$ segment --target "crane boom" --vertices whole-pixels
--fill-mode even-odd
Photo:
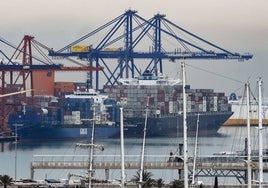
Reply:
[[[157,14],[150,19],[146,19],[138,15],[137,11],[127,10],[125,13],[108,22],[64,47],[59,50],[49,50],[48,55],[54,57],[76,57],[80,59],[88,61],[90,65],[101,66],[106,69],[101,72],[106,80],[104,87],[112,85],[120,84],[119,78],[129,78],[141,74],[140,69],[134,60],[146,59],[150,62],[141,61],[148,64],[144,67],[156,70],[156,74],[163,73],[163,60],[173,61],[182,59],[201,60],[205,59],[209,60],[235,60],[242,61],[252,59],[253,55],[248,53],[242,54],[227,50],[194,34],[166,19],[165,15]],[[100,74],[95,72],[96,89],[99,89]],[[100,32],[104,37],[96,42],[91,42],[98,38]],[[94,43],[95,46],[89,45],[84,49],[85,44]],[[117,61],[112,67],[111,60]]]
[[[32,91],[32,89],[27,89],[29,90],[25,90],[14,92],[9,93],[5,94],[0,94],[0,98],[4,97],[13,96],[11,95],[16,95],[28,92]]]

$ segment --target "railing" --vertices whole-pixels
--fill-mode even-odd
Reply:
[[[208,174],[213,170],[221,173],[226,172],[226,174],[230,173],[234,174],[234,171],[239,173],[247,171],[247,163],[246,156],[220,155],[204,156],[204,155],[197,158],[196,163],[196,171],[203,172],[209,171]],[[33,179],[35,169],[89,169],[89,155],[34,155],[31,165],[31,176]],[[167,155],[145,155],[144,166],[147,169],[176,170],[180,169],[183,170],[183,160],[182,156],[175,156],[171,157]],[[93,169],[121,169],[121,155],[95,155],[94,158]],[[125,155],[125,169],[140,169],[140,155]],[[258,170],[258,161],[252,161],[251,166],[252,170]],[[268,172],[268,161],[264,159],[263,166],[264,172]],[[190,170],[193,169],[193,159],[189,158],[188,166]]]
[[[49,162],[53,161],[70,162],[74,161],[77,162],[88,162],[89,160],[89,156],[87,155],[33,155],[33,159],[32,162]],[[120,162],[121,160],[121,156],[119,155],[95,155],[94,158],[94,162]],[[169,158],[169,156],[167,155],[146,155],[145,158],[146,161],[157,162],[167,162],[167,161]],[[138,155],[125,155],[125,161],[138,162],[140,162],[140,156]]]
[[[89,156],[87,155],[33,155],[32,163],[33,162],[46,162],[50,161],[71,162],[75,161],[76,162],[88,162],[89,160]],[[229,163],[242,162],[247,160],[247,156],[241,155],[202,155],[198,157],[197,158],[196,162],[214,162]],[[121,156],[119,155],[95,155],[94,158],[94,162],[120,162],[121,160]],[[166,162],[170,159],[170,155],[145,155],[145,161],[156,162]],[[140,162],[140,155],[125,155],[125,161],[138,162]],[[172,162],[183,162],[183,156],[173,156],[174,161]],[[251,156],[252,160],[257,162],[258,160],[258,156]],[[268,156],[264,156],[264,162],[268,162]],[[193,162],[193,158],[189,158],[189,163]]]

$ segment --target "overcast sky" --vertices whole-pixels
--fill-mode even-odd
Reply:
[[[268,65],[268,16],[267,12],[268,0],[186,0],[183,1],[173,0],[65,0],[2,0],[1,5],[0,20],[1,26],[0,35],[14,44],[18,44],[25,34],[33,35],[37,41],[55,49],[61,48],[109,21],[122,14],[129,9],[136,10],[141,17],[149,19],[157,13],[165,14],[167,19],[205,39],[233,52],[243,53],[248,52],[252,53],[254,56],[252,60],[244,62],[232,61],[202,61],[195,60],[187,63],[198,68],[196,69],[189,67],[187,71],[187,82],[194,88],[212,88],[218,91],[222,91],[228,94],[235,91],[239,88],[243,87],[243,83],[249,79],[252,86],[255,87],[257,78],[262,77],[264,84],[264,93],[267,94],[268,86],[268,76],[267,71]],[[166,73],[175,74],[174,69],[169,69],[164,65]],[[207,72],[214,72],[223,76],[218,76]],[[1,49],[5,51],[6,46],[0,45]],[[208,71],[200,71],[199,67]],[[169,68],[175,65],[168,65]]]

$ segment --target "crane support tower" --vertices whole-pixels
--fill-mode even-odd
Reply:
[[[105,82],[103,87],[117,85],[120,78],[126,78],[133,77],[141,73],[138,64],[139,59],[145,67],[155,71],[155,73],[163,73],[163,60],[174,61],[180,59],[210,59],[214,60],[218,59],[231,60],[229,59],[244,60],[248,60],[254,57],[250,54],[245,54],[233,53],[194,34],[168,20],[165,15],[157,14],[150,19],[146,19],[138,15],[137,11],[127,10],[126,12],[101,26],[57,51],[49,50],[49,55],[53,57],[77,57],[87,61],[90,66],[94,65],[97,67],[102,66],[106,69],[102,72]],[[95,85],[96,89],[100,89],[100,72],[95,72]],[[92,78],[94,72],[90,72],[88,76]],[[99,36],[105,36],[100,39]],[[116,61],[114,64],[112,60]]]
[[[22,103],[26,103],[32,106],[35,106],[34,96],[36,91],[33,86],[34,82],[33,76],[36,72],[40,72],[42,71],[52,75],[56,71],[84,71],[88,72],[95,71],[102,71],[104,67],[95,67],[86,65],[82,66],[65,66],[62,64],[56,64],[49,58],[45,52],[50,49],[44,45],[35,40],[33,36],[25,35],[17,47],[6,40],[0,36],[0,42],[14,49],[16,49],[10,58],[0,49],[0,54],[4,56],[5,59],[0,60],[0,76],[1,84],[0,95],[4,95],[10,93],[19,93],[15,96],[1,97],[0,100],[1,107],[0,108],[0,134],[11,130],[7,130],[7,119],[9,115],[13,110],[17,108],[21,108]],[[29,94],[27,98],[25,92],[19,92],[29,90],[30,96]],[[55,82],[52,80],[53,84]]]

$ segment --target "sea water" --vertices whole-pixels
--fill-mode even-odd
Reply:
[[[76,147],[76,143],[89,143],[89,140],[83,140],[79,142],[75,141],[35,142],[18,142],[16,147],[16,143],[1,143],[0,162],[0,175],[8,175],[14,179],[29,179],[31,176],[31,171],[30,166],[34,156],[39,155],[89,155],[89,150],[85,148],[80,148]],[[188,145],[188,156],[193,157],[194,155],[194,149],[197,145],[197,156],[210,156],[216,153],[227,152],[241,151],[245,149],[245,139],[247,136],[247,127],[222,127],[219,131],[219,135],[208,137],[196,137],[191,137],[187,139]],[[145,146],[145,155],[164,155],[168,156],[171,151],[175,154],[179,154],[179,144],[183,144],[183,138],[147,138]],[[36,169],[34,173],[34,179],[39,180],[43,180],[47,178],[58,179],[67,179],[68,173],[77,174],[83,176],[87,175],[87,169],[81,170],[72,170],[68,169],[62,170],[57,170],[53,169],[45,170]],[[103,151],[96,149],[94,151],[94,156],[97,157],[101,155],[115,155],[120,156],[121,152],[120,145],[120,139],[99,139],[95,138],[94,143],[105,146]],[[125,155],[140,155],[141,153],[143,138],[124,138],[124,145]],[[179,178],[178,177],[178,170],[153,170],[147,169],[154,174],[152,178],[157,179],[162,178],[167,183]],[[251,131],[251,141],[252,149],[258,149],[258,130],[252,126]],[[114,180],[119,180],[121,176],[121,170],[109,170],[109,179]],[[138,171],[138,170],[125,170],[127,181],[131,180]],[[99,179],[105,179],[105,174],[104,170],[96,170],[94,176]],[[218,180],[227,183],[232,181],[232,184],[239,184],[236,180],[222,179]],[[267,147],[267,136],[264,136],[263,140],[265,149]],[[212,181],[215,179],[211,177],[206,179],[201,179],[201,181]],[[267,135],[267,131],[265,128],[263,135]]]

